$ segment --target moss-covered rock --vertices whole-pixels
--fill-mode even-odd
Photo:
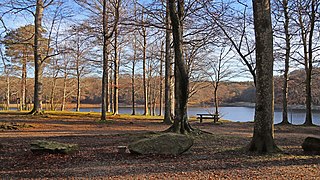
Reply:
[[[58,143],[60,142],[51,141],[37,140],[39,141],[35,141],[30,144],[31,146],[31,151],[34,153],[57,153],[68,154],[72,153],[77,150],[78,150],[78,145],[76,144]]]
[[[154,137],[142,139],[137,141],[130,144],[129,144],[128,148],[131,153],[144,154],[154,154],[173,155],[177,155],[182,154],[182,153],[187,151],[193,144],[193,139],[186,135],[179,134],[173,133],[164,133],[166,134],[159,135]]]

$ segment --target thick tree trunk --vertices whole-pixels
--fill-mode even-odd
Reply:
[[[277,151],[278,149],[274,142],[273,135],[274,137],[274,123],[273,119],[274,109],[274,99],[273,95],[274,91],[273,76],[273,41],[272,28],[270,8],[270,0],[253,0],[254,18],[254,23],[256,42],[256,74],[256,101],[253,137],[249,146],[249,151],[256,151],[260,153],[269,153]]]
[[[30,113],[33,114],[42,114],[42,66],[41,56],[39,53],[39,39],[41,35],[42,20],[44,7],[43,0],[37,0],[36,5],[35,19],[34,21],[35,25],[34,42],[34,58],[35,68],[34,73],[35,71],[34,84],[34,104],[33,108]]]
[[[175,57],[175,97],[177,101],[176,103],[175,112],[174,125],[170,128],[175,132],[182,133],[186,133],[192,131],[192,129],[189,124],[187,114],[188,90],[189,92],[189,79],[183,55],[183,42],[182,38],[183,30],[183,26],[182,22],[184,9],[184,0],[178,0],[178,15],[177,12],[177,8],[174,0],[169,0],[169,6],[172,28]]]
[[[172,102],[171,95],[171,87],[172,81],[171,77],[172,69],[171,57],[171,53],[170,48],[171,50],[170,43],[170,17],[169,5],[169,0],[166,0],[166,5],[167,3],[166,10],[166,27],[165,46],[165,105],[164,118],[163,122],[166,124],[172,124],[171,117],[171,100]]]
[[[282,2],[285,20],[284,24],[285,36],[286,45],[285,54],[285,66],[283,78],[284,78],[283,81],[283,107],[282,114],[283,116],[281,124],[289,124],[288,117],[288,107],[287,109],[288,101],[288,88],[289,74],[289,70],[290,52],[290,47],[291,49],[290,43],[289,24],[288,4],[288,0],[283,0],[283,2]]]

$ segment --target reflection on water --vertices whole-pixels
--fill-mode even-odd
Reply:
[[[225,119],[237,122],[237,121],[242,122],[253,121],[254,117],[254,108],[252,107],[219,107],[220,115],[221,115],[223,119]],[[303,124],[305,119],[305,111],[303,110],[290,110],[288,114],[289,122],[293,124]],[[188,116],[198,116],[195,114],[202,113],[212,113],[214,112],[214,108],[193,107],[189,107],[188,110]],[[274,116],[275,124],[280,123],[282,120],[282,114],[281,110],[275,110]],[[130,114],[133,112],[132,111],[131,107],[120,107],[119,109],[119,113],[122,114]],[[320,125],[320,112],[316,111],[318,112],[313,112],[313,123],[319,125]],[[101,108],[81,108],[80,111],[83,112],[101,112]],[[143,114],[144,111],[142,107],[135,108],[136,114]],[[157,109],[155,114],[159,114],[159,109]]]

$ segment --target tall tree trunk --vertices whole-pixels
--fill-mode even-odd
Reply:
[[[112,64],[110,64],[109,69],[110,69],[109,74],[109,80],[108,87],[107,89],[109,93],[108,106],[108,111],[113,113],[113,90],[112,86],[113,88],[113,83],[112,74],[113,76]]]
[[[115,35],[114,58],[114,88],[113,105],[114,103],[113,110],[114,108],[113,112],[115,115],[119,113],[119,81],[118,83],[119,77],[119,59],[120,57],[118,55],[119,45],[118,44],[118,28],[116,27],[115,31]]]
[[[147,73],[146,66],[146,48],[147,44],[146,35],[146,28],[144,27],[142,27],[143,44],[143,86],[144,102],[144,115],[149,115],[148,100],[148,90],[146,77]]]
[[[170,48],[171,50],[170,43],[170,17],[169,4],[169,0],[166,0],[166,20],[165,18],[166,26],[165,46],[165,105],[164,118],[163,122],[166,124],[172,124],[171,117],[171,100],[172,102],[171,95],[171,87],[172,81],[171,77],[172,69],[171,57],[171,53]]]
[[[22,66],[21,84],[21,93],[20,106],[21,110],[26,110],[26,86],[27,70],[26,66],[27,62],[27,57],[26,55],[23,59]],[[23,53],[26,54],[26,53],[27,52]]]
[[[249,146],[249,151],[256,151],[260,153],[269,153],[277,151],[278,149],[274,142],[274,122],[273,118],[274,114],[274,102],[273,65],[273,43],[272,26],[270,8],[270,0],[253,0],[254,19],[254,23],[256,44],[256,102],[255,111],[254,128],[253,137]]]
[[[34,88],[34,106],[30,113],[33,114],[42,114],[42,67],[42,63],[41,56],[39,53],[39,39],[41,35],[42,20],[44,7],[43,0],[37,0],[36,3],[36,9],[34,22],[35,26],[34,41],[34,58],[35,68],[34,73],[35,71]]]
[[[169,5],[171,21],[172,26],[173,38],[174,49],[175,55],[175,95],[177,101],[175,109],[175,113],[174,124],[170,128],[173,132],[184,133],[192,131],[192,129],[188,122],[187,109],[188,98],[189,84],[189,79],[185,62],[183,55],[183,41],[182,37],[183,31],[183,21],[182,21],[184,14],[184,0],[178,0],[178,15],[177,12],[177,8],[174,0],[169,0]]]
[[[316,14],[318,11],[318,9],[319,5],[316,5],[316,0],[311,0],[311,6],[310,25],[310,29],[308,43],[308,65],[309,67],[306,74],[306,108],[307,106],[306,113],[306,120],[304,124],[307,125],[313,125],[312,118],[312,86],[311,88],[312,83],[312,79],[313,61],[313,36],[315,25],[316,18]]]
[[[104,121],[106,120],[106,114],[108,106],[108,88],[109,84],[108,79],[109,79],[108,74],[108,58],[107,43],[108,23],[108,16],[106,10],[107,7],[106,2],[107,4],[106,0],[103,0],[103,10],[102,14],[103,18],[103,58],[103,66],[102,85],[102,92],[101,96],[102,101],[101,108],[101,120]]]
[[[136,35],[134,35],[134,54],[132,64],[132,68],[131,83],[131,88],[132,104],[132,115],[135,115],[135,66],[137,55],[136,39]]]
[[[164,43],[162,41],[161,45],[161,49],[160,62],[160,70],[159,77],[160,75],[159,80],[160,81],[159,86],[160,90],[159,91],[159,116],[162,116],[162,112],[163,98],[163,62],[164,58],[163,60]]]
[[[281,125],[282,124],[289,124],[288,117],[288,88],[289,74],[289,70],[290,52],[291,47],[290,43],[289,24],[289,19],[288,4],[288,0],[283,0],[282,4],[284,13],[285,20],[284,24],[285,36],[286,47],[285,52],[285,66],[283,78],[283,101],[282,116],[283,116]]]
[[[305,83],[305,95],[306,113],[306,117],[304,125],[313,125],[312,118],[312,91],[311,87],[312,81],[313,59],[313,48],[312,50],[313,42],[313,36],[315,25],[316,12],[317,12],[316,0],[311,0],[311,14],[306,15],[311,19],[309,19],[310,21],[306,28],[305,23],[304,25],[305,21],[303,18],[305,12],[303,12],[304,9],[310,7],[305,7],[304,8],[302,4],[299,4],[298,11],[299,24],[300,28],[303,47],[304,55],[304,63],[306,76]]]
[[[151,63],[152,59],[150,60],[149,58],[148,63],[148,76],[146,82],[147,80],[146,86],[147,90],[147,94],[148,106],[147,105],[148,111],[148,115],[151,114],[149,115],[153,115],[152,112],[152,95],[151,86],[152,74],[152,70]],[[151,57],[151,59],[153,55],[152,53]]]

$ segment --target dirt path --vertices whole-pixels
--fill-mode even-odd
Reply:
[[[243,152],[242,148],[248,144],[252,135],[253,123],[224,123],[220,125],[214,125],[210,123],[204,123],[192,122],[192,126],[212,133],[212,135],[206,134],[195,137],[195,144],[188,152],[180,156],[159,156],[153,155],[145,156],[141,155],[121,154],[117,152],[117,146],[126,145],[135,140],[148,136],[148,132],[153,131],[157,132],[167,129],[168,125],[162,124],[160,120],[145,120],[133,119],[129,120],[115,119],[106,123],[97,123],[98,117],[60,116],[50,115],[35,119],[33,116],[9,115],[0,114],[0,124],[12,122],[34,126],[17,130],[0,130],[0,143],[3,147],[0,151],[0,178],[4,179],[9,178],[94,178],[99,179],[103,178],[118,179],[250,179],[320,179],[320,156],[310,155],[305,155],[300,146],[306,136],[320,135],[320,127],[284,126],[276,126],[275,137],[276,143],[284,150],[284,154],[261,156]],[[36,155],[29,150],[29,143],[34,140],[51,140],[79,144],[81,150],[71,155],[48,154]]]

